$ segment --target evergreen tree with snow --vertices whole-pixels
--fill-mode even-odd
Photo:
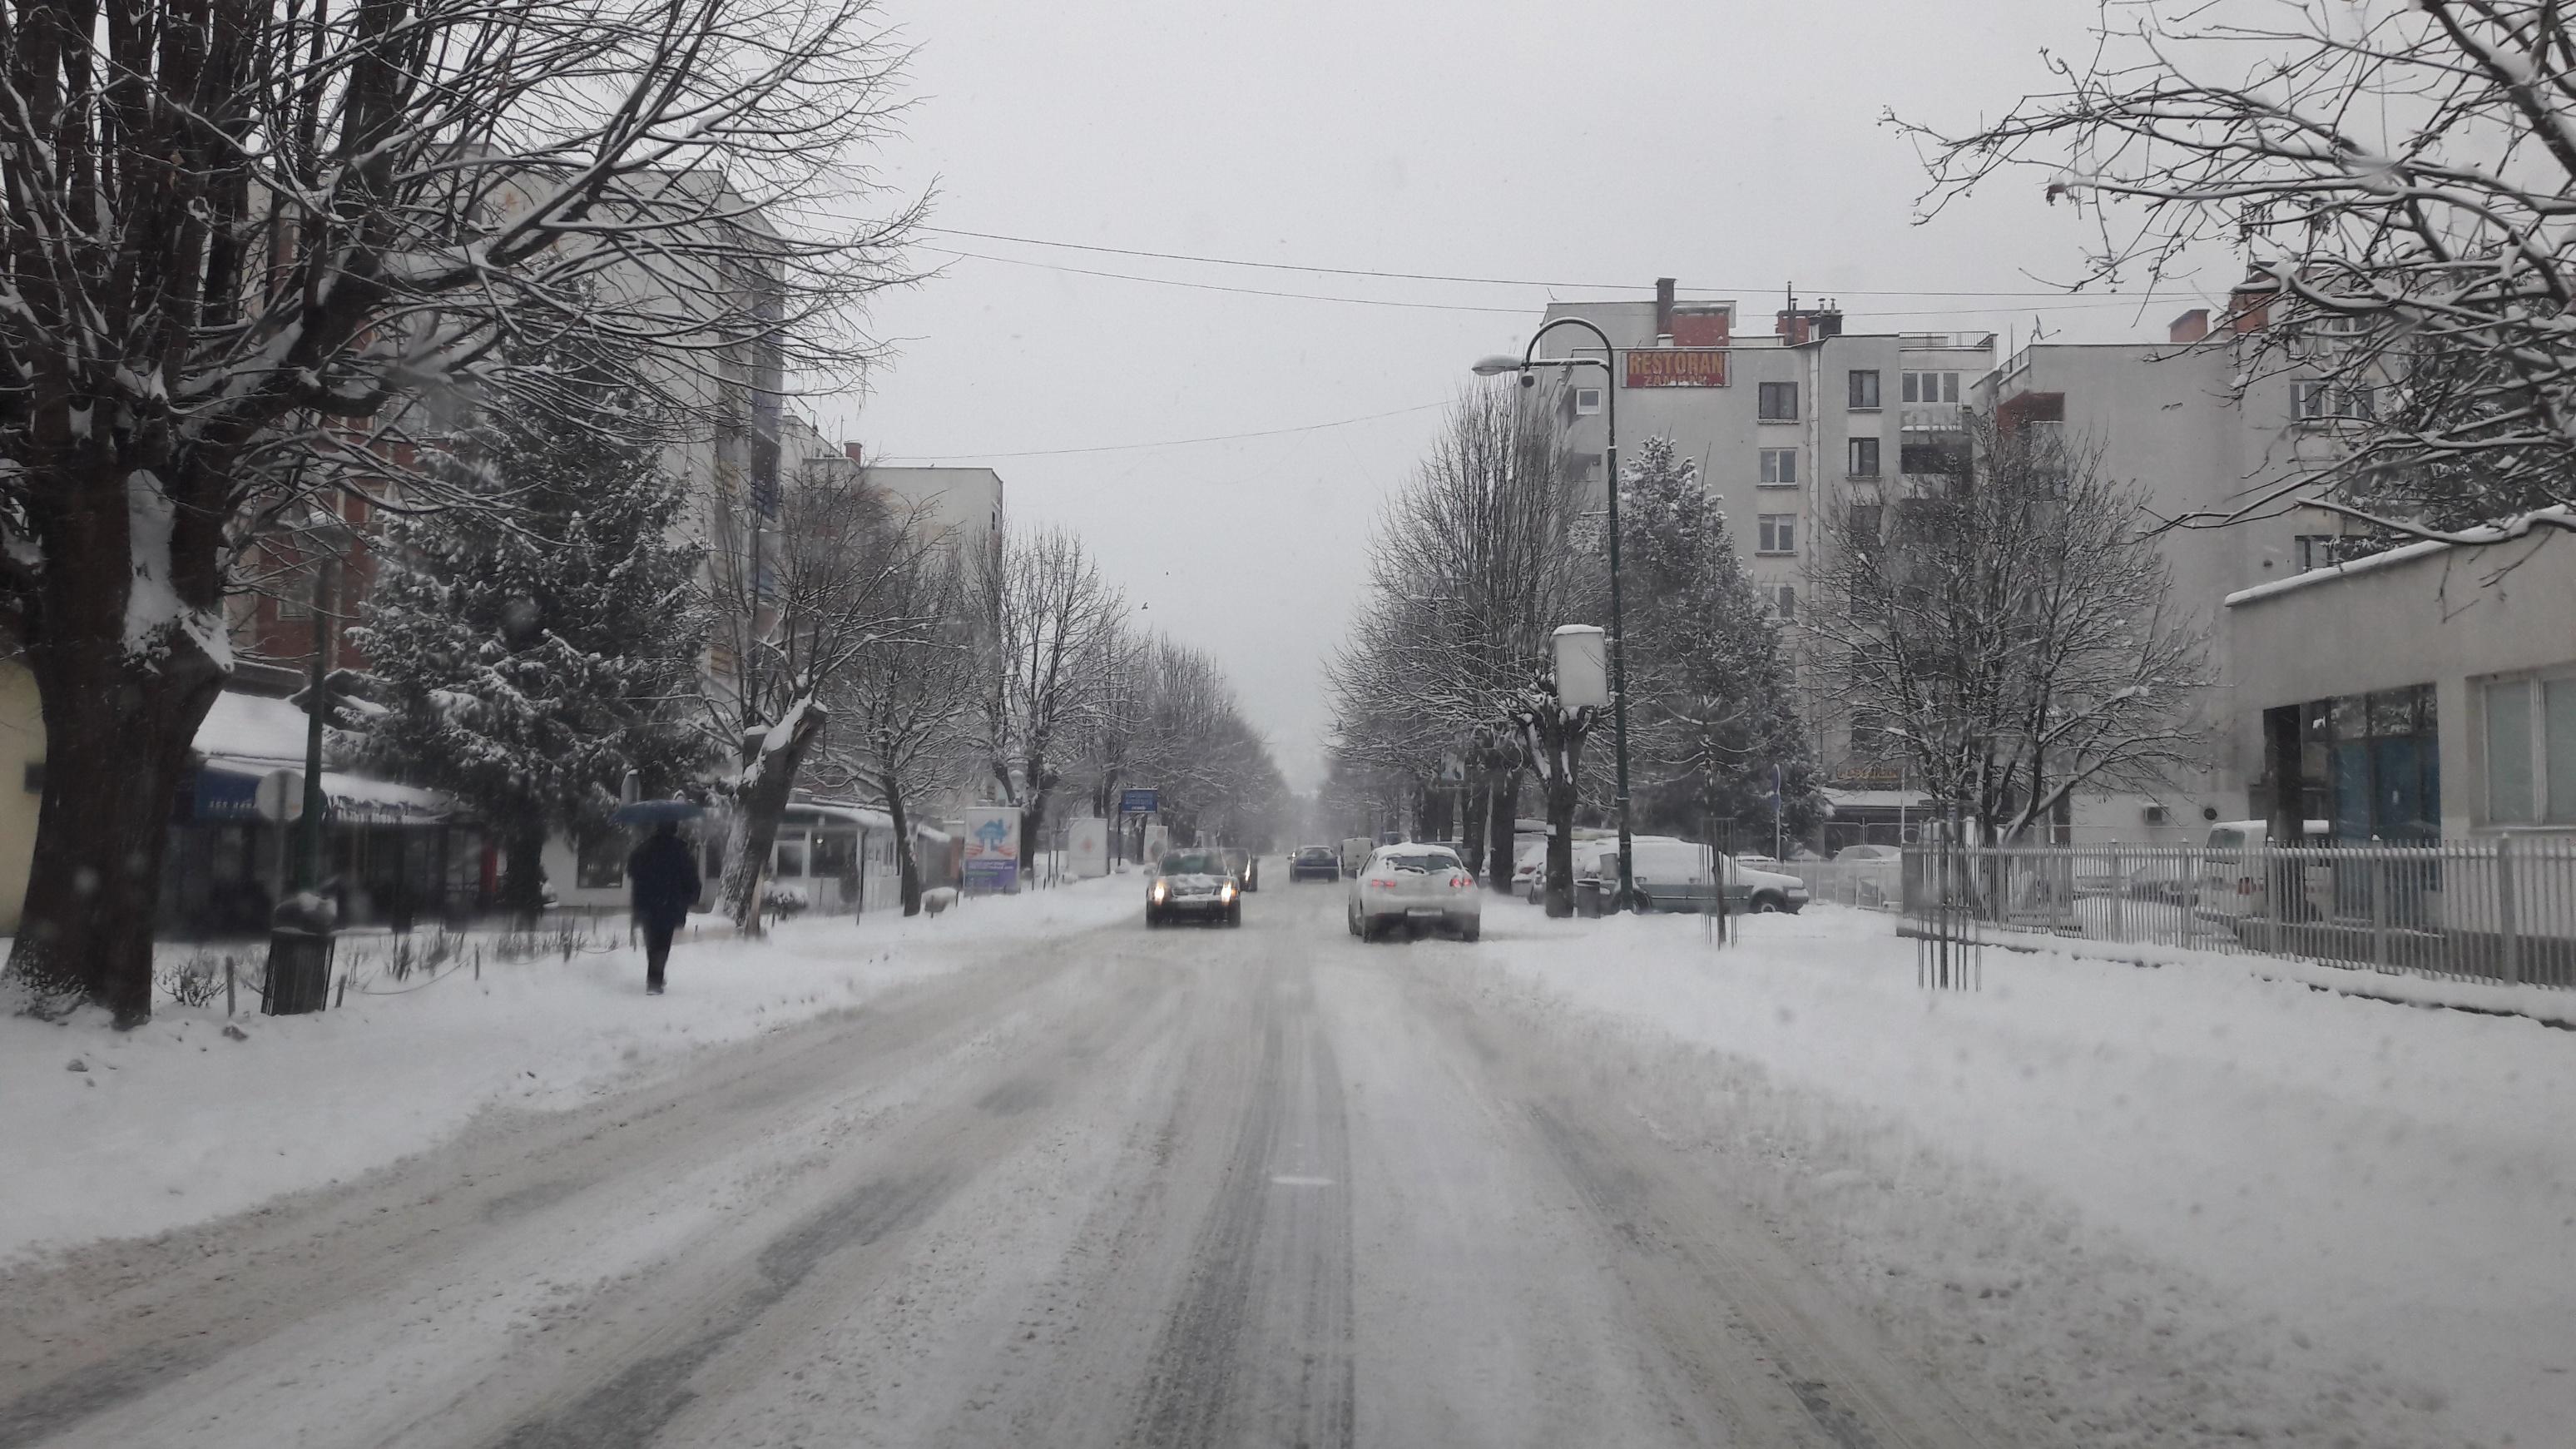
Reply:
[[[1719,501],[1706,490],[1695,464],[1676,455],[1668,438],[1648,438],[1624,472],[1621,525],[1624,581],[1630,604],[1626,644],[1637,782],[1634,791],[1642,830],[1697,833],[1706,819],[1735,819],[1745,831],[1770,825],[1773,769],[1779,767],[1785,830],[1794,839],[1811,826],[1817,809],[1810,757],[1793,704],[1793,677],[1783,640],[1784,623],[1744,571]]]
[[[386,566],[352,635],[370,663],[364,691],[382,709],[364,738],[367,758],[402,779],[459,796],[505,845],[504,907],[526,914],[542,907],[541,847],[554,828],[581,839],[606,829],[626,771],[637,770],[647,795],[673,792],[695,776],[706,746],[687,707],[709,626],[696,580],[702,549],[675,536],[687,495],[662,466],[662,449],[632,370],[573,342],[529,346],[499,369],[500,382],[436,473],[449,488],[482,506],[446,506],[390,519],[383,538]]]

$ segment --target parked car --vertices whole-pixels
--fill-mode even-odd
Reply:
[[[1545,888],[1546,841],[1542,839],[1521,845],[1518,850],[1511,882],[1511,892],[1533,905],[1541,903]]]
[[[1840,902],[1866,907],[1878,907],[1901,897],[1903,849],[1893,845],[1863,843],[1840,848],[1830,859],[1838,878],[1825,881]]]
[[[1482,893],[1457,853],[1444,845],[1400,844],[1375,848],[1351,883],[1346,917],[1351,934],[1372,942],[1399,931],[1413,933],[1431,929],[1447,929],[1470,943],[1480,936]]]
[[[1292,884],[1308,880],[1336,880],[1341,878],[1342,872],[1338,856],[1332,847],[1313,845],[1298,849],[1289,859],[1290,880]]]
[[[1226,847],[1221,852],[1241,891],[1245,893],[1258,892],[1258,857],[1244,848]]]
[[[1712,857],[1706,846],[1672,837],[1635,837],[1632,841],[1632,871],[1640,912],[1704,913],[1722,887],[1728,911],[1743,913],[1796,913],[1811,899],[1804,883],[1792,875],[1756,869],[1721,854],[1713,858],[1724,885],[1712,883]],[[1577,859],[1578,885],[1587,880],[1595,882],[1605,903],[1615,880],[1617,847],[1616,841],[1589,842]]]
[[[2216,823],[2207,831],[2194,907],[2203,916],[2225,921],[2270,915],[2260,848],[2269,842],[2269,823],[2263,820],[2241,820]]]
[[[1167,852],[1156,862],[1147,889],[1145,920],[1150,929],[1183,920],[1237,927],[1241,925],[1240,887],[1226,863],[1222,850],[1193,849]]]

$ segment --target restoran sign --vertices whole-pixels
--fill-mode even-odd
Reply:
[[[1727,387],[1729,351],[1722,349],[1651,348],[1626,351],[1624,386],[1631,389],[1670,387]]]

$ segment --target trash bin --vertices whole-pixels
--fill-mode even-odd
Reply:
[[[335,944],[336,909],[331,901],[317,892],[305,891],[290,896],[271,913],[271,935],[262,1012],[269,1015],[307,1014],[325,1009]]]
[[[1597,918],[1605,913],[1606,893],[1600,880],[1587,878],[1576,880],[1574,888],[1574,900],[1575,914],[1579,917]]]

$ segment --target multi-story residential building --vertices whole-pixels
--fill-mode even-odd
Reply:
[[[1652,302],[1553,303],[1545,319],[1579,318],[1603,329],[1618,357],[1608,380],[1597,369],[1573,368],[1563,395],[1572,447],[1598,486],[1606,437],[1604,386],[1614,387],[1623,448],[1653,435],[1668,438],[1719,499],[1750,576],[1793,630],[1820,533],[1818,521],[1850,508],[1878,506],[1908,471],[1941,468],[1965,446],[1960,409],[1996,360],[1991,332],[1849,332],[1837,307],[1788,305],[1776,311],[1768,335],[1740,333],[1736,302],[1679,300],[1674,279],[1665,278]],[[1844,831],[1884,814],[1892,827],[1909,801],[1901,774],[1866,746],[1852,747],[1852,721],[1801,663],[1802,710]],[[1577,328],[1557,328],[1542,339],[1541,356],[1598,357],[1599,344]]]
[[[2316,472],[2339,456],[2344,432],[2371,404],[2340,389],[2332,396],[2290,367],[2251,368],[2232,340],[2272,326],[2266,293],[2239,291],[2214,331],[2208,309],[2194,309],[2175,319],[2162,343],[2035,343],[2017,351],[1972,390],[1971,401],[2005,428],[2036,426],[2062,429],[2068,448],[2112,478],[2142,488],[2153,513],[2171,524],[2155,540],[2171,571],[2170,604],[2206,632],[2214,687],[2200,703],[2210,737],[2208,767],[2153,797],[2091,796],[2077,802],[2069,828],[2077,839],[2172,840],[2195,838],[2206,820],[2242,818],[2262,773],[2262,755],[2240,720],[2249,683],[2279,661],[2238,657],[2239,637],[2222,627],[2223,602],[2231,594],[2332,565],[2344,550],[2345,527],[2336,514],[2270,502],[2286,481]]]

